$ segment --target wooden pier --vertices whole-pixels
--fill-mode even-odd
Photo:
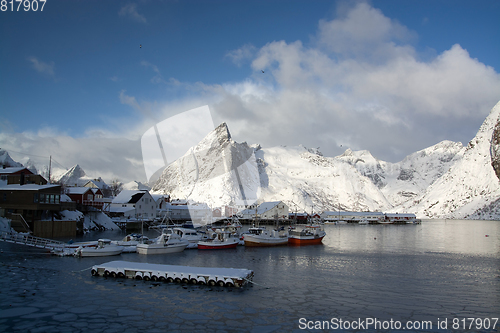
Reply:
[[[197,267],[174,265],[169,265],[142,263],[123,261],[114,261],[93,266],[91,272],[93,276],[101,276],[119,278],[129,278],[148,281],[159,281],[171,283],[179,283],[205,285],[227,287],[241,287],[252,280],[254,272],[247,269],[223,268]]]

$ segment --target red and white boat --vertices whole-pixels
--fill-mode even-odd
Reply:
[[[240,242],[239,238],[233,237],[230,231],[220,230],[222,229],[217,229],[212,235],[210,239],[198,242],[198,249],[202,250],[213,249],[225,249],[236,248],[239,242]]]
[[[289,230],[288,237],[288,244],[291,245],[301,246],[304,245],[314,245],[322,243],[322,239],[326,236],[326,232],[323,229],[321,225],[307,225],[299,227]]]

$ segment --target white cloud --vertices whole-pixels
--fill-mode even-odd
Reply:
[[[33,56],[32,57],[28,57],[28,61],[32,62],[32,67],[38,72],[52,77],[55,75],[54,70],[54,66],[55,66],[54,62],[47,63],[40,60]]]
[[[450,45],[449,49],[429,60],[423,61],[412,44],[415,34],[365,3],[356,4],[337,19],[319,22],[317,34],[309,44],[304,41],[273,41],[256,50],[247,45],[226,55],[241,66],[247,60],[255,74],[239,82],[209,85],[202,82],[192,84],[182,82],[174,78],[168,79],[169,87],[187,93],[187,97],[166,102],[146,101],[121,91],[116,100],[138,112],[133,118],[129,115],[114,120],[121,123],[115,131],[93,128],[87,130],[84,138],[72,138],[66,134],[45,129],[39,133],[0,133],[0,141],[7,150],[21,145],[28,152],[57,156],[58,161],[69,166],[78,163],[91,175],[104,177],[111,172],[122,180],[145,180],[139,138],[151,125],[174,115],[206,104],[210,105],[215,125],[226,121],[235,140],[261,144],[265,147],[277,145],[304,145],[308,147],[319,147],[326,156],[336,156],[348,148],[369,150],[378,158],[395,162],[414,152],[447,139],[465,143],[473,137],[490,110],[500,100],[500,75],[492,68],[471,57],[461,45]],[[141,64],[160,75],[159,67],[147,62]]]
[[[314,147],[320,146],[327,155],[339,154],[348,146],[353,149],[368,149],[379,158],[396,161],[413,152],[445,139],[466,142],[472,138],[489,111],[500,99],[500,75],[493,69],[470,57],[467,51],[459,45],[450,45],[450,49],[427,62],[420,60],[417,51],[410,43],[417,37],[404,26],[384,16],[381,11],[363,3],[359,3],[334,20],[320,22],[317,35],[309,48],[300,41],[290,42],[276,41],[266,44],[256,52],[251,65],[256,74],[240,83],[213,86],[213,91],[220,97],[213,110],[226,119],[234,137],[251,142],[257,142],[266,146],[284,144],[301,144]],[[265,69],[265,75],[260,75],[260,69]]]
[[[250,60],[253,57],[256,50],[256,47],[251,44],[246,44],[241,47],[241,48],[234,50],[231,51],[226,54],[225,57],[231,59],[231,61],[239,67],[246,61]]]
[[[142,15],[138,13],[136,4],[130,3],[121,8],[119,12],[119,16],[126,17],[138,22],[143,23],[147,23],[147,22],[146,18]]]

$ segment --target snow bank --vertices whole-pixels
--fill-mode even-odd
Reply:
[[[0,217],[0,232],[10,232],[11,230],[11,220],[9,219]]]
[[[118,230],[120,229],[108,216],[101,212],[91,212],[84,216],[84,224],[83,226],[84,230]]]

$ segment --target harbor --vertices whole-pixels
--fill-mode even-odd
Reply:
[[[415,225],[325,225],[326,236],[320,245],[295,247],[281,246],[264,248],[239,246],[235,249],[215,251],[186,250],[178,253],[146,256],[135,253],[124,253],[115,257],[57,257],[40,248],[1,242],[0,282],[2,286],[0,301],[0,331],[47,332],[86,332],[91,331],[124,332],[139,331],[160,332],[205,331],[268,332],[299,331],[299,319],[330,321],[331,317],[346,320],[371,317],[380,320],[418,321],[429,320],[435,325],[430,332],[446,332],[435,327],[437,319],[487,318],[498,317],[499,300],[498,279],[500,236],[500,225],[495,221],[434,220]],[[92,276],[91,269],[115,260],[143,264],[248,269],[255,273],[252,281],[241,288],[222,287],[187,283],[166,283],[158,281]],[[99,238],[116,239],[124,237],[123,231],[91,232],[75,241],[84,242]]]

